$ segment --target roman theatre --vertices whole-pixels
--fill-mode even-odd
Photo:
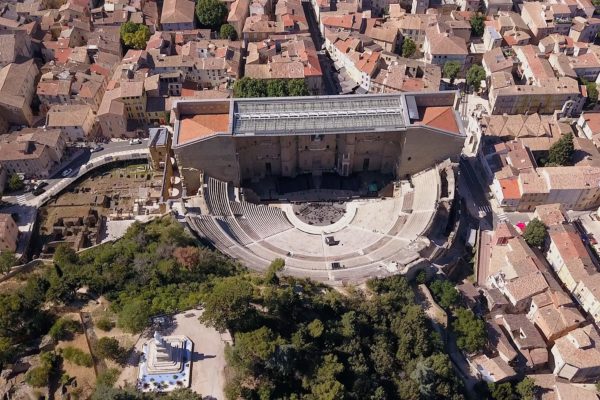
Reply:
[[[275,258],[285,259],[284,273],[332,283],[355,282],[396,273],[411,274],[428,265],[447,249],[453,235],[453,209],[456,164],[466,138],[462,122],[456,110],[458,100],[455,92],[247,99],[181,100],[174,105],[175,124],[172,147],[182,181],[187,224],[202,239],[252,269],[264,271]]]

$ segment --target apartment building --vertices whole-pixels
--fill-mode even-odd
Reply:
[[[587,95],[585,89],[575,79],[567,77],[549,78],[542,80],[538,80],[539,85],[517,85],[511,74],[504,71],[491,74],[490,81],[489,100],[492,114],[529,114],[533,113],[550,114],[566,106],[566,111],[572,115],[578,115],[582,111]]]
[[[164,0],[160,22],[162,29],[166,31],[172,31],[189,30],[194,29],[195,9],[195,3],[191,0]]]
[[[566,379],[573,382],[595,382],[600,376],[600,335],[593,323],[573,331],[561,338],[557,339],[551,350],[554,360],[554,374],[559,377]]]
[[[21,64],[9,64],[0,70],[0,113],[9,124],[30,126],[33,121],[33,114],[31,109],[31,105],[35,92],[35,83],[39,70],[32,59]]]
[[[23,174],[28,178],[46,178],[54,167],[61,161],[66,144],[64,134],[59,130],[30,129],[3,136],[0,141],[0,163],[8,174],[17,173]]]
[[[11,214],[5,213],[0,213],[0,252],[6,252],[4,251],[16,252],[19,233],[19,231],[15,221]]]
[[[423,46],[423,51],[426,62],[442,66],[449,61],[455,61],[462,65],[466,63],[468,52],[465,39],[458,36],[452,36],[446,33],[440,33],[439,31],[431,29],[427,32]]]
[[[245,76],[257,79],[301,79],[305,81],[312,94],[322,94],[322,79],[323,75],[316,50],[310,37],[304,36],[292,36],[271,39],[261,42],[253,42],[248,44],[245,71]]]
[[[49,110],[46,117],[46,127],[50,129],[59,129],[65,134],[67,141],[71,142],[86,141],[91,139],[96,134],[96,126],[95,115],[90,106],[86,105],[59,105],[57,106],[52,106]]]

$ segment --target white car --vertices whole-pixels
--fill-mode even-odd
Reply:
[[[65,177],[69,176],[73,171],[71,168],[69,168],[67,169],[62,172],[62,176]]]
[[[129,142],[130,146],[131,145],[141,144],[143,142],[139,139],[131,139]]]

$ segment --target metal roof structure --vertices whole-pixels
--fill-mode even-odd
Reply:
[[[393,131],[405,129],[406,125],[403,116],[405,108],[403,96],[329,96],[302,98],[291,101],[287,99],[234,99],[232,135],[271,135],[326,134],[361,132]]]

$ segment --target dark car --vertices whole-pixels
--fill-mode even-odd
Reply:
[[[38,196],[45,192],[45,189],[41,187],[36,188],[33,192],[32,192],[34,196]]]
[[[330,246],[334,246],[339,244],[339,241],[337,240],[332,236],[327,236],[325,239],[326,244]]]
[[[39,183],[38,183],[35,188],[36,189],[40,189],[45,187],[49,184],[47,183],[49,182],[43,181]]]

